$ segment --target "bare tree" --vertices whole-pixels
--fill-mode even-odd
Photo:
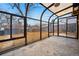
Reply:
[[[25,16],[27,15],[27,12],[31,9],[29,8],[35,4],[32,3],[24,3],[24,5],[25,11],[22,11],[21,8],[21,4],[19,3],[9,3],[9,4],[12,8],[16,8],[20,14],[20,15]]]
[[[27,16],[28,11],[29,13],[30,7],[34,6],[34,4],[32,3],[24,3],[24,6],[22,6],[26,9],[23,11],[21,10],[21,6],[22,8],[21,3],[9,3],[9,4],[12,8],[16,8],[20,15],[25,16]],[[19,23],[19,18],[18,21]]]

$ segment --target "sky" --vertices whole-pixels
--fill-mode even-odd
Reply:
[[[45,7],[44,7],[38,3],[34,3],[36,4],[31,5],[33,6],[29,5],[32,7],[29,8],[28,15],[27,16],[32,18],[39,19],[40,21],[40,17],[42,13],[45,9]],[[18,10],[16,8],[12,8],[9,4],[10,3],[0,3],[0,10],[5,11],[16,14],[19,14]],[[48,21],[49,18],[53,13],[48,10],[44,13],[42,20],[44,21]],[[39,21],[35,21],[30,19],[28,19],[28,24],[35,25],[41,23]],[[23,12],[23,14],[25,10],[24,3],[21,3],[21,9]],[[55,14],[51,19],[50,21],[51,21],[57,17]],[[70,15],[71,15],[71,14],[70,13]],[[68,14],[68,16],[69,16],[69,15]],[[73,20],[73,22],[74,22],[74,21]]]
[[[33,17],[31,18],[39,19],[40,21],[40,17],[45,8],[46,7],[44,7],[38,3],[35,3],[34,5],[30,7],[28,13],[28,17]],[[11,13],[18,14],[18,10],[15,8],[11,9],[13,8],[8,4],[10,3],[0,3],[0,10],[10,12]],[[52,15],[52,11],[51,13],[48,9],[44,14],[42,20],[44,21],[48,21],[48,18]],[[23,12],[24,14],[25,9],[24,5],[25,4],[21,3],[21,9]],[[32,24],[35,25],[33,24],[38,24],[38,22],[35,22],[28,19],[28,23],[32,22],[30,23]],[[51,20],[57,17],[55,16],[51,18]]]

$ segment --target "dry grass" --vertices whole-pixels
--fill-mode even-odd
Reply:
[[[30,43],[35,41],[40,40],[40,32],[27,32],[28,36],[27,34],[27,42]],[[42,38],[48,37],[48,32],[42,32]]]
[[[18,46],[26,44],[25,43],[25,39],[23,38],[24,39],[15,40],[6,42],[0,43],[0,51],[5,50],[9,48]],[[30,43],[35,41],[40,40],[40,32],[27,32],[27,43]],[[0,40],[10,38],[10,36],[8,35],[4,35],[6,36],[0,36]],[[48,37],[48,32],[42,32],[42,38]],[[16,37],[23,36],[23,34],[17,34],[13,35],[13,37]],[[73,37],[75,36],[75,32],[74,34],[72,33],[70,34],[69,32],[68,34]],[[52,33],[49,34],[52,35]],[[56,34],[55,32],[54,34]],[[63,33],[62,35],[64,35]]]
[[[27,32],[27,43],[30,43],[36,41],[40,39],[40,32]]]
[[[19,46],[25,44],[25,39],[24,38],[22,39],[16,40],[4,42],[2,43],[0,43],[0,51],[1,51],[12,48],[13,47]],[[27,43],[30,43],[35,41],[40,40],[40,32],[27,32],[28,36],[27,34]],[[8,35],[4,35],[6,36],[0,36],[0,40],[4,39],[8,38],[7,39],[11,37]],[[48,36],[48,32],[43,32],[42,34],[42,38],[44,38]],[[11,36],[15,37],[24,36],[22,35],[24,34],[15,34]]]
[[[10,35],[4,35],[6,36],[2,35],[4,36],[0,36],[0,40],[7,39],[11,38],[10,37]]]

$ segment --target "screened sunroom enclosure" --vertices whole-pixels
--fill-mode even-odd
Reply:
[[[32,43],[36,41],[42,40],[51,36],[59,36],[73,38],[74,40],[74,38],[78,39],[78,18],[77,16],[73,16],[72,11],[73,13],[73,3],[35,3],[32,7],[28,8],[30,9],[29,12],[27,7],[26,12],[27,10],[26,15],[27,16],[18,15],[20,14],[15,14],[15,12],[11,12],[11,9],[10,11],[0,10],[0,52],[2,53],[8,50],[16,48],[22,46]],[[29,4],[31,3],[27,3],[27,5]]]

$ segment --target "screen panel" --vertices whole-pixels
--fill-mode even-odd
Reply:
[[[53,23],[50,23],[49,26],[49,35],[52,36],[53,34]]]
[[[76,17],[71,17],[69,18],[68,19],[68,25],[67,36],[70,37],[76,38],[77,36],[77,21]]]
[[[21,46],[25,45],[25,38],[23,38],[19,39],[10,41],[0,42],[0,52],[7,50],[12,48]]]
[[[13,16],[12,19],[12,38],[20,37],[24,36],[24,18]]]
[[[66,18],[61,18],[63,19],[59,19],[59,35],[62,36],[66,36]]]
[[[10,39],[10,15],[5,14],[1,13],[0,14],[0,40],[9,39]]]
[[[36,41],[39,40],[40,40],[40,21],[37,20],[27,19],[27,43],[31,43]]]
[[[48,37],[48,23],[44,22],[42,22],[42,39]]]
[[[58,20],[57,18],[54,22],[54,35],[57,35],[57,20]]]

